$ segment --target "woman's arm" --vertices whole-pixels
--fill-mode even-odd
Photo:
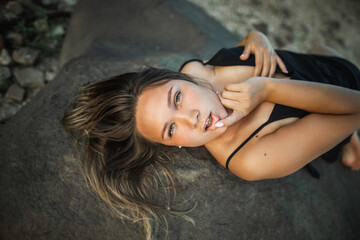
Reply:
[[[254,92],[261,92],[253,100],[258,104],[263,101],[272,102],[306,110],[314,113],[307,116],[291,124],[284,126],[270,134],[261,137],[254,141],[250,141],[241,151],[236,154],[230,163],[229,168],[233,173],[242,178],[249,180],[255,180],[282,177],[290,174],[296,171],[317,157],[329,150],[360,127],[360,92],[339,87],[328,85],[309,82],[279,79],[261,79],[253,79],[242,84],[237,84],[245,86],[228,86],[226,89],[231,91],[231,103],[234,108],[234,97],[244,99],[244,97],[250,99]],[[245,112],[249,110],[242,106]],[[230,97],[229,93],[224,96]]]
[[[238,57],[242,60],[247,60],[251,53],[255,55],[255,67],[250,76],[257,76],[272,77],[275,72],[277,64],[283,72],[287,72],[286,66],[277,54],[264,34],[256,31],[252,31],[239,43],[235,46],[244,46],[244,50],[241,56]],[[183,73],[189,74],[195,77],[208,80],[209,81],[214,78],[214,74],[201,63],[196,61],[194,61],[185,65],[181,71]]]
[[[332,85],[298,80],[272,79],[264,79],[267,90],[266,93],[265,101],[286,105],[315,113],[332,114],[355,114],[360,112],[360,92],[358,91]]]
[[[284,79],[254,77],[242,83],[226,85],[225,89],[219,97],[223,104],[227,107],[234,110],[233,114],[217,123],[219,127],[224,126],[228,126],[239,120],[245,116],[262,102],[266,101],[289,106],[296,108],[302,109],[309,112],[327,114],[352,114],[360,111],[360,92],[337,86],[326,84],[305,81]]]

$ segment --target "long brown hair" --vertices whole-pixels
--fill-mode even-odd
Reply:
[[[173,79],[180,79],[198,84],[191,77],[184,74],[164,69],[159,69],[148,67],[136,72],[126,73],[91,84],[81,89],[70,105],[62,120],[63,127],[75,137],[77,143],[83,147],[81,162],[82,171],[87,181],[99,196],[108,203],[119,217],[136,222],[141,223],[147,239],[152,239],[152,221],[157,224],[161,219],[165,224],[165,230],[167,231],[166,213],[184,217],[191,221],[183,212],[172,210],[169,201],[171,189],[174,197],[175,190],[174,181],[166,165],[171,159],[161,148],[158,144],[147,140],[136,131],[135,120],[135,114],[138,97],[146,89],[164,84]],[[157,196],[160,191],[166,194],[167,203],[160,204]]]

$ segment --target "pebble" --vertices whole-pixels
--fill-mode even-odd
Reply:
[[[8,89],[5,95],[5,99],[10,100],[17,101],[15,102],[20,102],[22,101],[24,96],[25,90],[19,86],[15,83],[14,82]]]
[[[40,58],[39,64],[37,66],[38,69],[43,71],[47,71],[56,72],[59,70],[59,60],[57,58],[51,57],[42,57],[44,58]]]
[[[2,82],[6,80],[11,77],[11,72],[9,68],[4,66],[0,66],[0,82]]]
[[[33,23],[33,24],[36,31],[36,32],[40,33],[47,32],[49,30],[49,26],[47,20],[45,19],[39,19],[37,20]]]
[[[21,68],[23,69],[15,68],[13,72],[17,82],[18,82],[20,86],[24,87],[35,88],[40,88],[44,86],[45,86],[44,77],[44,75],[42,71],[36,69],[31,67],[26,67],[28,68]]]
[[[5,19],[10,21],[16,19],[17,17],[18,16],[13,13],[9,11],[5,11],[7,12],[3,13],[3,16]]]
[[[11,46],[21,46],[23,43],[23,35],[19,34],[21,33],[14,32],[10,32],[6,35],[6,39],[13,45]]]
[[[10,101],[10,102],[0,98],[0,122],[6,121],[14,115],[15,115],[18,110],[22,107],[22,104],[17,103]]]
[[[43,0],[41,1],[44,6],[45,4],[45,6],[54,4],[58,3],[58,0]]]
[[[6,49],[2,49],[0,53],[0,65],[9,65],[12,61],[12,60]]]
[[[23,11],[23,7],[18,2],[14,1],[11,1],[6,4],[6,9],[13,13],[13,14],[18,15],[22,13]]]
[[[62,0],[64,1],[60,1],[58,6],[58,10],[69,11],[73,11],[75,4],[76,6],[77,0]]]
[[[12,56],[14,61],[21,64],[29,66],[29,65],[33,65],[39,54],[39,51],[31,48],[25,47],[13,51],[13,52]]]
[[[55,72],[46,71],[45,74],[45,80],[48,82],[52,81],[56,76],[58,74]]]
[[[59,24],[60,25],[57,25],[53,28],[52,29],[50,33],[51,36],[61,36],[65,34],[65,31],[63,26]]]

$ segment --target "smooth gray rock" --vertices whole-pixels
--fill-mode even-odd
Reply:
[[[13,14],[18,15],[22,13],[23,11],[23,7],[18,2],[14,1],[11,1],[6,4],[6,9],[12,12]]]
[[[9,65],[12,61],[12,60],[9,54],[8,53],[8,52],[5,48],[1,50],[0,55],[0,65]]]
[[[45,74],[45,81],[48,82],[52,81],[56,76],[57,73],[56,72],[46,71]]]
[[[0,82],[2,82],[10,78],[11,76],[11,72],[9,68],[9,67],[4,66],[0,66]]]
[[[24,96],[25,90],[16,84],[14,82],[8,89],[5,95],[5,99],[12,100],[17,102],[21,102],[22,101]]]
[[[17,49],[13,51],[12,57],[15,62],[20,64],[28,66],[33,65],[39,54],[40,53],[39,50],[32,49],[32,48],[25,47],[23,48]]]
[[[40,88],[44,86],[45,85],[43,72],[32,67],[28,67],[26,68],[15,68],[13,72],[14,75],[16,79],[20,86],[24,87],[35,88]]]
[[[17,115],[0,128],[0,151],[2,155],[0,163],[0,230],[2,239],[106,239],[139,240],[144,238],[139,229],[132,223],[119,221],[109,213],[107,205],[89,190],[80,174],[72,139],[64,132],[59,123],[68,104],[78,88],[84,84],[117,74],[138,69],[143,64],[176,70],[184,60],[194,57],[207,58],[221,47],[234,45],[238,40],[198,8],[187,2],[179,0],[164,1],[148,0],[127,1],[111,0],[103,2],[92,0],[82,0],[76,7],[62,53],[63,66],[58,76],[37,94],[32,101],[19,111]],[[178,186],[177,193],[177,203],[189,199],[184,205],[171,206],[181,210],[186,210],[197,204],[195,209],[188,214],[195,220],[195,226],[181,219],[169,217],[169,240],[198,239],[216,240],[221,239],[356,239],[360,237],[359,173],[349,171],[338,162],[331,165],[317,159],[314,163],[322,175],[320,180],[313,179],[304,169],[282,179],[253,182],[243,181],[221,167],[204,148],[166,148],[167,153],[174,155],[174,163],[170,166]],[[163,239],[164,235],[160,230],[156,235],[156,239]]]
[[[49,30],[49,26],[47,20],[47,19],[42,18],[37,20],[33,23],[35,29],[37,33],[43,33],[48,31]]]

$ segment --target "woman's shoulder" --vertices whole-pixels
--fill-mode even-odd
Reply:
[[[204,65],[202,61],[189,61],[182,67],[180,72],[183,73],[187,74],[195,78],[200,79],[204,81],[208,82],[211,84],[213,83],[215,78],[214,67],[209,65]]]

